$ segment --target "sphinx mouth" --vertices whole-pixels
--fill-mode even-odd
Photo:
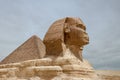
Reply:
[[[84,41],[86,41],[84,43],[86,44],[84,45],[89,44],[89,37],[84,37]]]
[[[89,41],[89,37],[85,37],[85,39]]]
[[[89,44],[89,40],[88,42],[85,43],[88,44]]]
[[[87,36],[85,36],[84,39],[89,42],[89,37]]]

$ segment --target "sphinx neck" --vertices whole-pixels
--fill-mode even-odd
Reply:
[[[63,48],[63,56],[69,56],[67,57],[72,56],[74,56],[80,60],[81,61],[83,61],[82,53],[83,49],[83,46],[69,45],[62,44]],[[68,53],[68,54],[67,55],[67,53]]]

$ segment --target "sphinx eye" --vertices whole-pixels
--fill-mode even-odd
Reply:
[[[86,27],[81,24],[77,24],[76,27],[78,27],[84,30],[86,30]]]

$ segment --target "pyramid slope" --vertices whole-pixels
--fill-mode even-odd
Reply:
[[[2,60],[0,64],[14,63],[17,62],[28,60],[35,59],[39,59],[44,57],[45,53],[45,47],[41,39],[34,35],[35,36],[33,36],[26,41],[19,47],[9,55],[3,60]]]

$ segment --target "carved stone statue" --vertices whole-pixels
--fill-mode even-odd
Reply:
[[[84,24],[81,20],[82,19],[78,18],[67,17],[62,19],[61,19],[53,23],[46,34],[43,41],[46,46],[46,57],[49,56],[64,56],[64,54],[63,54],[66,49],[69,49],[74,55],[75,56],[82,61],[82,54],[83,46],[89,43],[89,38],[87,33],[86,32],[86,28]]]

